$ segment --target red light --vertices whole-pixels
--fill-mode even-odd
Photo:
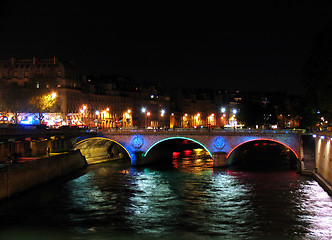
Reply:
[[[172,156],[173,154],[173,158],[179,158],[180,154],[180,152],[173,152]]]
[[[183,151],[184,153],[185,158],[186,157],[190,157],[193,151],[191,150],[185,150]]]

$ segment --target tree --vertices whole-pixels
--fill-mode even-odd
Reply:
[[[35,96],[30,98],[29,103],[33,112],[37,113],[40,115],[38,117],[41,123],[43,120],[43,113],[51,110],[54,105],[55,105],[56,101],[56,94],[54,93],[50,94],[46,94]]]
[[[305,111],[306,109],[306,114],[305,118],[313,120],[311,122],[307,122],[307,124],[312,126],[318,122],[322,115],[330,123],[332,120],[332,51],[332,29],[329,28],[317,35],[314,40],[313,45],[309,59],[306,64],[303,71],[303,81],[306,91],[306,97],[307,101]],[[322,113],[318,116],[317,112]]]

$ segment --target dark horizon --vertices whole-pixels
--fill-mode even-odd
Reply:
[[[63,59],[73,59],[84,74],[110,74],[127,76],[136,80],[159,81],[175,87],[225,89],[247,91],[261,91],[270,92],[278,91],[301,94],[305,91],[302,84],[302,72],[305,63],[309,58],[314,36],[329,26],[330,20],[328,9],[307,4],[290,5],[272,4],[263,11],[253,8],[245,8],[230,6],[222,8],[219,12],[208,9],[194,10],[190,12],[182,10],[158,9],[109,8],[98,5],[91,6],[83,4],[79,6],[70,3],[64,7],[58,6],[47,8],[41,5],[37,6],[24,2],[17,5],[7,3],[4,7],[4,13],[0,22],[1,32],[0,44],[5,47],[0,55],[0,59],[19,58],[49,58],[54,56]]]

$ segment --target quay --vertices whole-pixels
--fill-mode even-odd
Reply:
[[[0,200],[9,198],[20,192],[22,192],[36,186],[56,178],[66,175],[83,168],[88,164],[85,159],[79,151],[70,151],[59,154],[52,154],[52,156],[47,155],[36,157],[24,157],[17,159],[17,163],[5,164],[0,164]]]

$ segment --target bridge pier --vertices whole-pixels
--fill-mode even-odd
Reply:
[[[134,152],[131,156],[131,165],[134,166],[139,166],[147,164],[145,162],[145,158],[144,156],[145,152],[141,151],[138,151]]]
[[[213,166],[214,167],[223,167],[227,166],[228,162],[227,156],[226,158],[227,153],[223,152],[214,152],[213,154],[212,152]]]

